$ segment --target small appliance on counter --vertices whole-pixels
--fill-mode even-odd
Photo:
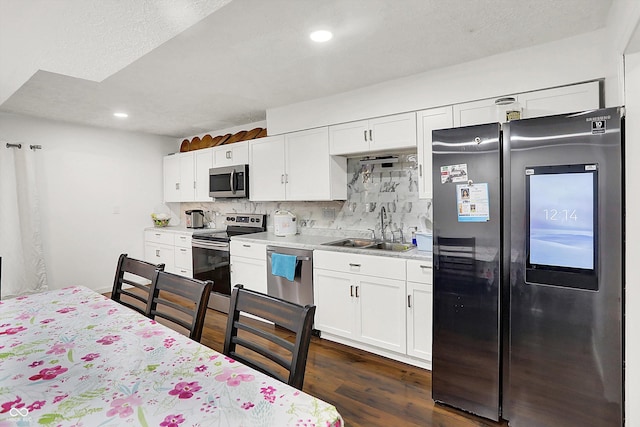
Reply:
[[[186,218],[186,227],[195,229],[200,228],[204,228],[204,210],[185,210]]]
[[[296,216],[289,211],[283,210],[276,210],[273,215],[274,223],[274,235],[282,237],[293,235],[297,234],[297,229]]]

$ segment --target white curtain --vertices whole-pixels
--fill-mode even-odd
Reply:
[[[35,158],[39,152],[29,149],[28,144],[22,144],[22,148],[8,148],[4,142],[0,147],[0,255],[1,259],[0,295],[2,299],[23,294],[40,292],[47,289],[46,272],[43,253],[37,188]]]

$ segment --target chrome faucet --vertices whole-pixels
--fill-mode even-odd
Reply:
[[[381,229],[381,235],[382,241],[385,241],[385,221],[387,218],[386,210],[384,206],[382,206],[380,211]]]

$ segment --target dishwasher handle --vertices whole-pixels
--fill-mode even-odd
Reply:
[[[310,257],[306,256],[296,256],[298,262],[299,261],[310,261],[311,259]],[[278,253],[277,250],[271,249],[267,249],[267,254]]]

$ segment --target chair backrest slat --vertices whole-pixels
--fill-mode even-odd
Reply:
[[[225,337],[224,354],[263,372],[296,388],[302,389],[315,312],[315,305],[303,306],[257,292],[245,289],[240,284],[233,289],[230,304],[230,309]],[[293,343],[277,335],[275,326],[239,315],[242,313],[247,313],[261,318],[289,331],[293,337]],[[284,377],[280,372],[283,368],[289,373]]]

